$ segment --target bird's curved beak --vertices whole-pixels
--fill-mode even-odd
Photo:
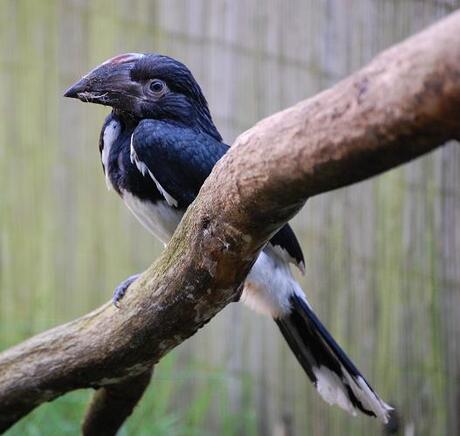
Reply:
[[[131,80],[130,72],[136,61],[140,59],[144,55],[136,53],[129,53],[111,58],[91,71],[70,87],[64,92],[64,97],[75,98],[85,102],[91,102],[114,107],[129,98],[135,97],[139,93],[138,84]]]

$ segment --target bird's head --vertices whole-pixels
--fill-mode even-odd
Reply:
[[[66,91],[64,96],[78,99],[84,102],[90,102],[110,106],[117,112],[139,120],[148,118],[155,119],[168,120],[197,128],[221,141],[221,137],[213,123],[206,100],[198,84],[190,71],[184,64],[170,57],[156,54],[127,53],[111,58],[92,70]]]

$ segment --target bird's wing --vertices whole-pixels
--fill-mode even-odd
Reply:
[[[166,122],[155,120],[143,120],[138,125],[131,138],[131,160],[144,175],[148,173],[170,206],[181,208],[187,208],[195,198],[204,182],[217,162],[230,147],[206,134],[194,130],[176,126]]]
[[[228,151],[229,147],[206,134],[158,120],[144,120],[139,123],[131,138],[131,158],[141,173],[149,175],[170,206],[180,208],[186,208],[193,202],[206,178],[208,177],[217,161]],[[304,269],[304,259],[301,248],[293,231],[287,223],[270,240],[269,245],[277,254],[286,261],[297,265],[302,272]]]
[[[305,262],[301,247],[294,232],[288,223],[286,224],[272,237],[268,244],[277,254],[287,262],[295,264],[303,274],[305,271]]]

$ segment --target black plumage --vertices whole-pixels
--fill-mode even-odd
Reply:
[[[228,146],[202,131],[172,124],[168,121],[147,119],[141,121],[136,128],[132,136],[132,147],[139,161],[144,163],[150,172],[155,175],[158,182],[177,202],[179,208],[186,209],[196,197],[202,185],[216,163],[228,150]]]
[[[213,122],[206,100],[199,86],[186,66],[170,57],[154,54],[127,53],[108,60],[85,76],[66,92],[67,96],[112,107],[112,112],[104,122],[99,144],[104,171],[109,186],[114,188],[128,207],[144,226],[166,244],[169,240],[186,209],[196,197],[202,185],[216,164],[228,150]],[[330,403],[334,403],[353,413],[357,410],[377,416],[385,423],[390,409],[375,393],[315,315],[290,270],[289,263],[295,263],[303,272],[304,256],[292,228],[287,224],[275,234],[256,260],[246,279],[241,300],[251,307],[269,314],[273,317],[300,363],[322,397]],[[136,275],[127,279],[117,288],[114,299],[117,304]]]
[[[104,149],[104,132],[114,122],[119,124],[120,132],[110,147],[107,164],[109,168],[103,168],[116,192],[123,196],[123,192],[127,191],[141,199],[156,203],[164,199],[149,172],[155,175],[155,179],[177,203],[169,205],[182,213],[193,202],[205,180],[218,160],[228,151],[229,146],[200,129],[192,129],[171,121],[151,119],[136,120],[129,118],[125,119],[113,111],[105,120],[100,136],[99,147],[101,155]],[[270,241],[272,245],[281,249],[303,270],[304,257],[294,232],[287,223]],[[146,168],[145,172],[140,171],[133,157],[133,149],[137,158]]]

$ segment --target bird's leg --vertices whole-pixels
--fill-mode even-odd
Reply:
[[[118,308],[119,308],[119,304],[125,295],[129,287],[140,275],[140,273],[131,276],[126,279],[119,284],[115,289],[112,299],[114,305]]]

